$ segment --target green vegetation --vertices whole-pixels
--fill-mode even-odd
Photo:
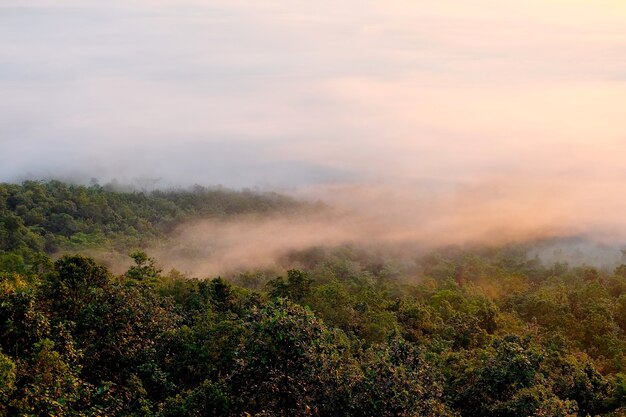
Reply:
[[[158,238],[162,238],[180,222],[196,218],[221,217],[247,213],[269,212],[293,209],[298,205],[294,200],[272,193],[239,192],[223,189],[209,189],[198,186],[189,191],[115,192],[113,187],[96,185],[88,187],[53,181],[46,182],[28,181],[20,185],[12,184],[0,184],[0,251],[6,254],[0,261],[0,266],[33,261],[32,254],[37,252],[54,253],[60,250],[111,247],[120,251],[127,251],[135,247],[140,247]]]
[[[135,264],[124,274],[114,275],[89,257],[69,254],[53,262],[42,252],[46,243],[66,234],[51,231],[45,220],[35,227],[26,214],[38,208],[3,197],[2,271],[0,275],[0,416],[555,416],[624,416],[626,404],[626,264],[609,273],[586,267],[574,268],[561,264],[543,266],[516,248],[466,251],[448,250],[419,257],[405,269],[352,247],[318,248],[290,255],[300,267],[267,281],[246,272],[231,282],[222,279],[198,280],[175,272],[161,273],[154,260],[139,250],[130,254]],[[114,193],[97,187],[74,187],[56,183],[28,183],[23,186],[3,186],[5,195],[22,195],[31,189],[68,190],[69,195],[84,194],[143,213],[159,213],[161,205],[170,207],[170,213],[143,223],[150,237],[160,237],[175,219],[227,211],[181,203],[196,198],[210,200],[213,192],[142,195]],[[101,233],[108,242],[116,241],[128,227],[136,228],[129,218],[148,219],[147,215],[120,217],[113,226],[90,217],[70,217],[80,226],[75,233]],[[231,194],[239,202],[231,212],[249,211],[264,201],[266,209],[279,209],[294,204],[285,199]]]

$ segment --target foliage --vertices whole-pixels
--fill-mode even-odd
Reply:
[[[173,270],[166,276],[143,250],[130,253],[134,263],[125,273],[116,276],[88,256],[66,255],[52,261],[44,252],[111,244],[129,248],[144,239],[160,238],[179,221],[196,217],[288,208],[294,203],[276,196],[202,189],[189,192],[119,193],[101,186],[83,187],[54,182],[28,182],[21,185],[0,185],[0,416],[486,416],[623,416],[626,404],[626,264],[609,273],[589,267],[573,268],[564,264],[542,265],[518,247],[467,250],[451,249],[420,256],[404,263],[351,246],[303,250],[287,257],[286,275],[265,281],[253,272],[240,273],[240,283],[250,283],[248,289],[221,278],[197,280]]]
[[[68,184],[58,181],[26,181],[20,185],[12,184],[0,184],[0,271],[7,268],[4,264],[20,263],[19,259],[6,259],[1,256],[4,252],[14,252],[17,256],[24,255],[27,263],[32,254],[39,252],[53,253],[60,250],[72,250],[107,246],[123,251],[142,246],[146,243],[157,238],[165,238],[166,233],[182,221],[197,218],[226,216],[250,212],[266,212],[292,209],[298,205],[295,201],[277,194],[246,191],[238,192],[220,188],[206,188],[197,186],[188,191],[178,190],[145,192],[129,190],[117,192],[115,185],[101,186],[97,185],[87,186]]]

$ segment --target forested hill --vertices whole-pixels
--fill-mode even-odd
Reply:
[[[300,417],[475,417],[624,416],[626,412],[626,264],[609,271],[563,264],[544,265],[520,247],[448,249],[414,255],[414,262],[405,266],[393,257],[353,246],[317,247],[291,252],[288,257],[298,267],[276,276],[257,270],[246,271],[228,281],[221,278],[198,280],[173,270],[166,274],[157,267],[158,261],[139,250],[131,254],[135,264],[118,276],[89,257],[68,254],[53,261],[43,251],[102,242],[124,246],[160,237],[181,220],[203,216],[224,216],[247,212],[291,210],[299,204],[282,196],[200,189],[190,192],[121,193],[101,188],[30,182],[19,185],[2,185],[0,276],[0,417],[25,416],[85,417],[106,416],[147,417],[213,416]]]
[[[27,181],[21,184],[0,184],[0,251],[23,253],[40,251],[50,253],[63,249],[77,249],[112,245],[123,251],[162,236],[179,223],[193,218],[223,216],[254,212],[267,212],[293,209],[300,203],[280,194],[197,187],[189,190],[154,191],[149,193],[136,191],[117,191],[111,186],[85,186],[68,184],[58,181],[41,182]]]

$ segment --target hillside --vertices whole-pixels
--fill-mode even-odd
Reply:
[[[17,255],[28,263],[35,253],[53,254],[60,251],[109,248],[126,254],[135,247],[142,247],[159,239],[163,239],[169,231],[182,222],[200,218],[222,218],[248,213],[265,213],[287,211],[302,204],[285,196],[273,193],[258,193],[250,191],[235,191],[226,189],[197,187],[187,190],[154,191],[149,193],[137,191],[118,191],[112,186],[83,186],[54,181],[43,182],[27,181],[21,184],[0,184],[0,254],[11,254],[14,262]]]
[[[449,249],[417,254],[413,264],[400,268],[397,259],[352,246],[320,247],[290,253],[283,263],[298,266],[277,277],[258,270],[244,271],[230,281],[219,278],[201,280],[173,271],[164,274],[157,266],[158,261],[139,251],[132,252],[133,265],[123,274],[115,275],[89,257],[68,254],[53,262],[44,253],[77,245],[113,244],[123,248],[150,239],[160,239],[179,220],[200,216],[227,216],[243,212],[288,210],[297,204],[286,197],[201,189],[190,192],[121,193],[99,187],[35,182],[2,186],[3,261],[0,276],[0,415],[81,416],[546,416],[623,416],[626,405],[626,264],[609,273],[588,266],[574,267],[563,264],[544,265],[521,247]]]

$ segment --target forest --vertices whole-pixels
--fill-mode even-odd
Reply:
[[[178,225],[191,219],[210,218],[222,219],[249,213],[284,213],[310,205],[279,194],[211,188],[145,192],[98,185],[84,186],[55,181],[28,181],[21,184],[0,184],[0,416],[463,416],[626,416],[626,263],[614,269],[541,262],[523,245],[447,247],[415,253],[411,265],[399,267],[394,258],[354,245],[320,246],[291,252],[284,260],[284,271],[274,276],[259,270],[241,271],[235,276],[195,277],[173,269],[165,272],[146,250],[150,242],[162,240]],[[130,266],[124,273],[116,274],[84,251],[105,247],[130,255]]]

